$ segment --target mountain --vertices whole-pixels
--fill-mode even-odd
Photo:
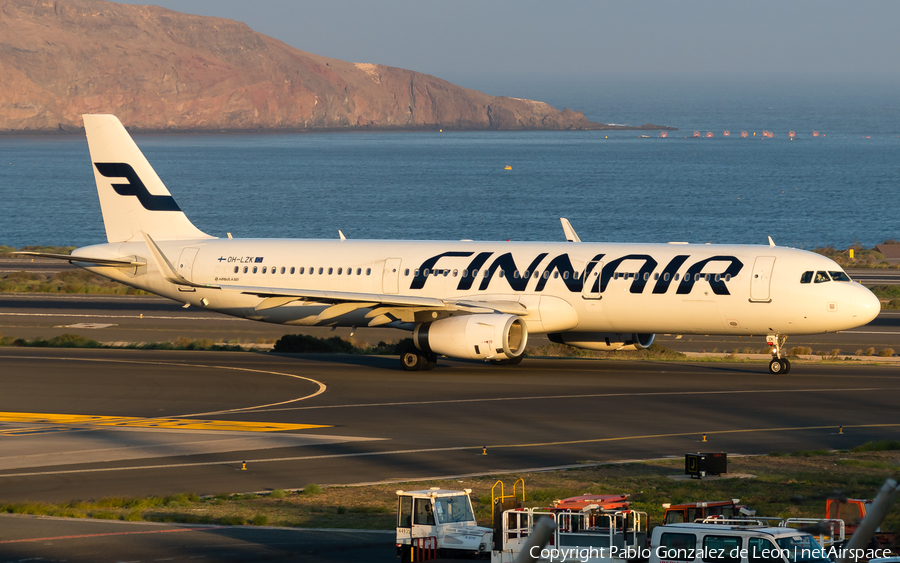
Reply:
[[[580,111],[557,110],[543,102],[507,97],[492,97],[422,73],[371,63],[352,63],[304,52],[250,29],[246,24],[226,19],[185,14],[153,6],[124,5],[100,0],[0,0],[0,132],[77,130],[83,113],[114,113],[132,130],[282,130],[369,129],[595,129],[618,128],[588,121]]]

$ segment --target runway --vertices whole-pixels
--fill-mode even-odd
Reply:
[[[211,494],[302,487],[308,484],[349,484],[516,471],[616,460],[657,458],[701,450],[751,454],[808,449],[849,448],[868,440],[900,438],[897,403],[900,369],[881,366],[800,366],[788,376],[769,376],[763,364],[680,363],[565,360],[528,360],[515,368],[443,360],[435,371],[406,373],[396,369],[396,358],[344,356],[280,356],[272,354],[111,350],[79,350],[0,348],[0,461],[0,500],[48,501],[188,492]],[[27,421],[10,413],[33,413]]]

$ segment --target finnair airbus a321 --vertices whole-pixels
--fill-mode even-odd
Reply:
[[[108,243],[79,248],[70,255],[30,254],[60,258],[105,277],[187,304],[253,320],[299,326],[391,327],[412,332],[415,345],[401,352],[401,367],[413,371],[433,368],[438,355],[516,365],[522,359],[529,334],[547,334],[552,341],[594,350],[642,349],[651,345],[655,333],[744,335],[766,335],[773,352],[770,373],[786,373],[791,369],[784,350],[786,336],[817,334],[854,328],[872,321],[880,311],[880,301],[862,285],[854,283],[835,261],[810,252],[768,245],[608,244],[581,242],[566,220],[562,221],[569,242],[378,241],[215,238],[199,230],[187,218],[118,119],[112,115],[84,115],[84,120]]]

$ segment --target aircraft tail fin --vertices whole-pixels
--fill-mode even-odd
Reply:
[[[181,210],[167,189],[117,117],[113,115],[94,114],[83,116],[108,242],[122,242],[132,240],[143,240],[142,231],[152,235],[155,240],[190,240],[214,238],[196,228]]]

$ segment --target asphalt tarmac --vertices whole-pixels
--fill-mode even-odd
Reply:
[[[769,376],[764,364],[634,362],[583,360],[528,360],[513,368],[444,360],[431,372],[402,372],[392,357],[323,356],[283,356],[261,353],[241,353],[3,348],[0,357],[0,497],[4,500],[54,501],[122,495],[241,492],[301,488],[307,484],[351,484],[505,472],[597,462],[676,456],[699,449],[744,454],[851,447],[870,440],[899,438],[898,404],[900,372],[895,366],[803,365],[786,376]]]

